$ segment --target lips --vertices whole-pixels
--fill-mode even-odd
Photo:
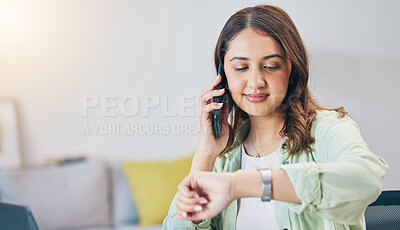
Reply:
[[[261,102],[265,100],[269,95],[270,94],[247,94],[245,95],[248,101],[255,103]]]

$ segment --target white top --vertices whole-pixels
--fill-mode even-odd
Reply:
[[[246,230],[251,229],[258,230],[256,229],[273,230],[278,229],[277,223],[275,217],[275,203],[274,199],[269,202],[262,202],[260,198],[241,198],[240,205],[237,218],[236,227],[237,230]],[[280,147],[272,153],[268,155],[258,158],[252,157],[246,154],[245,150],[242,143],[242,156],[241,169],[244,170],[255,171],[260,168],[264,168],[279,169],[279,161],[281,156]]]

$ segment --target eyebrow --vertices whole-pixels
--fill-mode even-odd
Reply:
[[[271,54],[273,55],[269,55],[262,58],[264,60],[276,57],[283,59],[284,59],[281,55],[277,54]],[[236,56],[229,60],[229,62],[230,62],[234,60],[249,60],[249,58],[245,57],[240,57]]]

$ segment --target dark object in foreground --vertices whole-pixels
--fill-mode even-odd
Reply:
[[[400,230],[400,190],[393,190],[391,191],[383,191],[376,201],[368,206],[365,213],[366,229],[369,230]]]

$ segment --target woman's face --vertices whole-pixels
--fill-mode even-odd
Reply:
[[[236,37],[231,41],[224,59],[224,70],[226,74],[230,93],[236,104],[244,111],[251,116],[266,116],[274,113],[285,97],[288,87],[289,76],[291,71],[291,63],[289,59],[285,59],[285,54],[279,43],[269,36],[256,33],[253,29],[247,28],[238,33]]]

